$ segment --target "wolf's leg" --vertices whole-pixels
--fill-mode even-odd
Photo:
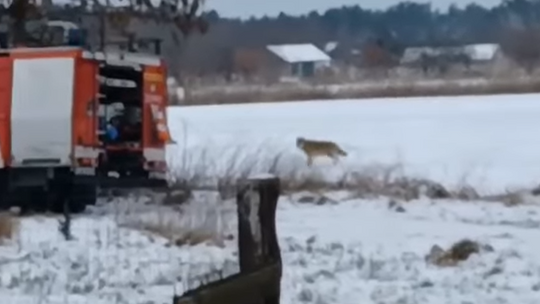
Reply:
[[[308,156],[307,161],[307,165],[310,166],[312,165],[313,161],[312,157],[310,156]]]
[[[338,161],[338,156],[334,153],[329,153],[328,152],[327,157],[331,159],[334,165],[336,165]]]

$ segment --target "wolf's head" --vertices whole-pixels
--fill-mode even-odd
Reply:
[[[302,148],[304,144],[305,140],[303,137],[297,137],[296,141],[296,145],[298,148]]]

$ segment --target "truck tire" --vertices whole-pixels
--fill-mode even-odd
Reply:
[[[29,196],[30,194],[31,199],[27,200],[26,205],[24,201],[21,204],[21,212],[25,214],[30,212],[43,213],[47,212],[49,208],[48,207],[51,196],[48,192],[42,189],[38,190],[34,189],[32,190],[28,190],[30,191]]]
[[[9,202],[8,191],[8,177],[6,172],[2,170],[1,172],[0,170],[0,211],[4,211],[9,209],[11,207]]]
[[[72,193],[69,199],[70,203],[69,208],[70,208],[70,212],[75,213],[80,213],[84,212],[87,206],[96,204],[97,196],[97,187],[95,183],[91,182],[85,183],[75,183],[72,187]]]
[[[66,185],[61,188],[57,188],[56,196],[51,205],[50,210],[55,213],[64,213],[64,206],[67,200],[69,212],[73,214],[83,213],[88,205],[95,205],[97,198],[97,188],[95,183],[91,182],[85,182],[73,181],[71,185]]]

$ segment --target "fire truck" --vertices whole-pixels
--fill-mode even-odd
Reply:
[[[99,187],[167,187],[166,175],[167,171],[165,148],[171,141],[166,119],[166,108],[168,101],[165,65],[159,56],[118,51],[114,52],[92,51],[76,46],[59,46],[5,49],[0,51],[0,208],[20,207],[25,210],[62,212],[67,207],[73,213],[83,212],[88,205],[95,204]]]

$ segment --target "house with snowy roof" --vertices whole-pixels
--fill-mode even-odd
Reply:
[[[302,78],[313,77],[319,69],[330,66],[331,58],[323,51],[312,44],[285,44],[283,45],[269,45],[265,47],[271,54],[275,56],[276,63],[282,71],[281,76],[288,76]]]
[[[488,72],[492,69],[508,61],[499,44],[492,44],[486,43],[484,44],[472,44],[460,46],[446,47],[412,47],[405,49],[400,61],[400,66],[411,67],[421,67],[425,69],[434,68],[439,68],[444,65],[447,68],[454,66],[462,66],[469,70]]]
[[[405,49],[405,50],[401,59],[401,64],[407,64],[416,62],[421,60],[423,56],[437,56],[455,54],[453,55],[463,54],[468,56],[472,62],[477,63],[492,61],[502,54],[500,46],[497,44],[472,44],[468,45],[455,47],[412,47]]]
[[[233,62],[235,73],[247,78],[263,78],[269,80],[287,80],[292,79],[296,80],[313,77],[322,69],[330,66],[331,62],[330,56],[314,45],[309,44],[294,44],[270,45],[260,48],[240,48],[235,50]]]

